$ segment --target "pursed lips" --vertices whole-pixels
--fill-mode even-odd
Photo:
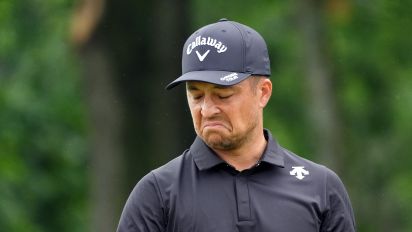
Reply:
[[[211,122],[206,122],[203,124],[203,128],[212,127],[224,127],[226,128],[225,124],[221,122],[213,121]]]

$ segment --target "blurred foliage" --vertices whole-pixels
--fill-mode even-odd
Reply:
[[[83,84],[79,78],[78,64],[67,41],[68,23],[73,6],[70,0],[42,1],[2,0],[0,5],[0,228],[5,231],[85,231],[88,223],[87,180],[86,132],[85,109],[81,93]],[[335,89],[343,125],[343,143],[347,154],[343,157],[344,169],[340,175],[348,188],[355,211],[359,232],[393,231],[412,231],[412,177],[410,148],[412,124],[412,44],[409,39],[412,32],[412,1],[387,0],[365,1],[331,0],[324,5],[325,24],[332,67],[336,85]],[[302,37],[297,26],[297,1],[238,1],[233,0],[219,1],[192,0],[190,6],[192,29],[224,17],[245,23],[259,31],[268,42],[272,65],[273,96],[265,114],[265,126],[270,128],[282,145],[305,157],[322,162],[314,153],[315,147],[323,141],[313,141],[307,110],[307,94],[302,49]]]
[[[86,177],[85,134],[84,106],[81,100],[81,88],[77,65],[71,53],[71,49],[66,40],[69,17],[72,9],[71,2],[66,0],[52,1],[35,1],[5,0],[0,2],[0,170],[0,227],[2,231],[84,231],[87,214],[86,196],[88,182]]]

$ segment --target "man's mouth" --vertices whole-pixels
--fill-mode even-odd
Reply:
[[[209,129],[226,128],[225,124],[221,122],[206,122],[205,124],[204,122],[203,128],[206,129],[206,128]]]

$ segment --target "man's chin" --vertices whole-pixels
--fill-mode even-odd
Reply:
[[[227,150],[232,148],[232,142],[226,137],[218,133],[208,133],[207,135],[203,137],[203,139],[207,145],[213,149],[223,150]]]

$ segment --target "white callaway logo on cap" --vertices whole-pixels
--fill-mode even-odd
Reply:
[[[225,46],[222,42],[210,37],[205,37],[199,36],[194,39],[196,40],[188,44],[187,51],[186,50],[187,55],[191,54],[192,50],[199,46],[206,45],[212,47],[214,47],[217,51],[218,53],[222,53],[226,51],[227,50],[227,46]],[[197,58],[198,57],[201,62],[205,59],[208,54],[209,54],[210,50],[207,50],[204,54],[200,54],[196,49]]]
[[[206,57],[210,51],[211,50],[207,50],[202,56],[196,49],[196,53],[200,61],[203,61]]]
[[[235,80],[238,79],[238,74],[236,73],[232,73],[230,74],[225,76],[219,79],[222,81],[230,82]]]

